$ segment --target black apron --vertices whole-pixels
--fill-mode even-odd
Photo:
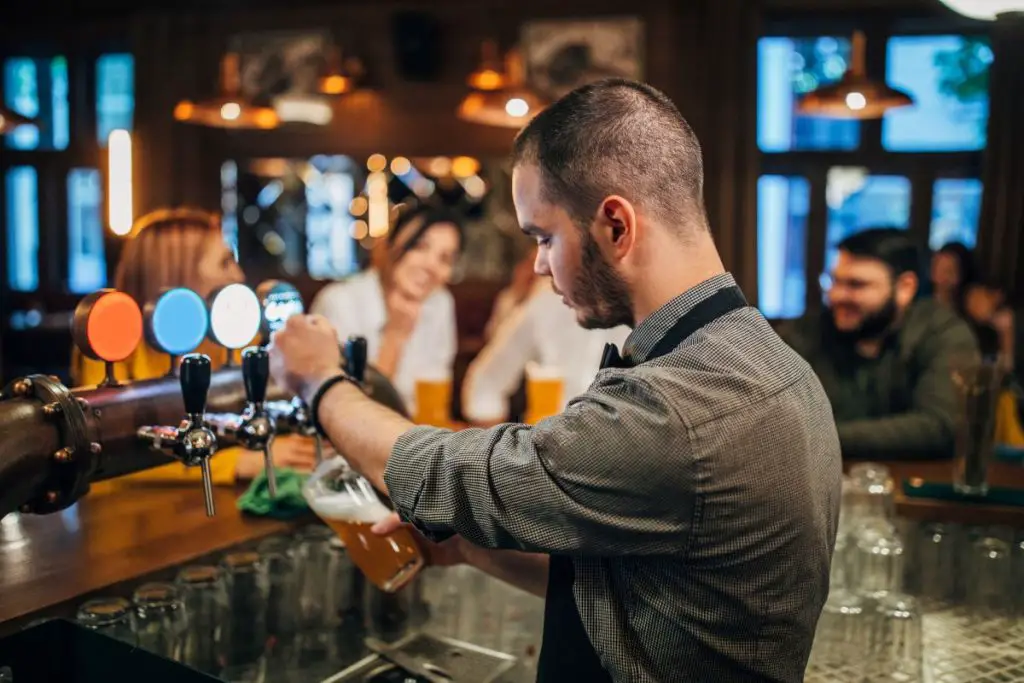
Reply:
[[[612,681],[585,631],[573,594],[574,566],[570,556],[551,554],[546,598],[543,643],[538,665],[538,683],[566,683],[572,681],[599,683]],[[715,320],[748,305],[738,287],[726,287],[699,303],[675,323],[658,342],[647,360],[651,360],[670,353],[691,335]],[[609,367],[627,368],[632,366],[628,359],[622,359],[614,345],[607,345],[602,360],[602,369]]]

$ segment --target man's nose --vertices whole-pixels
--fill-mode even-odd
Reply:
[[[539,276],[547,277],[551,275],[549,266],[545,250],[541,249],[538,249],[534,263],[534,273]]]

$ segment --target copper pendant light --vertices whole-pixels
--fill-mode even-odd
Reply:
[[[857,31],[853,35],[850,67],[839,82],[821,87],[803,96],[797,107],[798,113],[809,116],[864,120],[881,118],[888,110],[914,105],[913,100],[909,94],[891,87],[884,83],[869,79],[866,72],[865,39],[863,32]]]
[[[22,126],[35,126],[34,122],[26,117],[0,105],[0,135],[5,135],[10,133]]]
[[[174,109],[174,117],[179,121],[212,127],[242,129],[271,129],[277,127],[281,121],[273,108],[253,105],[240,92],[241,82],[238,53],[226,53],[221,62],[221,96],[198,103],[183,99]]]
[[[492,84],[499,86],[491,89],[478,89],[466,96],[457,108],[457,115],[460,119],[477,124],[519,129],[549,104],[546,100],[526,85],[523,65],[519,51],[514,49],[507,52],[503,74],[495,72],[485,63],[469,77],[469,83]]]
[[[355,90],[364,72],[362,62],[356,57],[344,58],[341,50],[337,45],[333,45],[328,52],[325,74],[318,80],[317,89],[323,95],[338,96],[349,93]]]

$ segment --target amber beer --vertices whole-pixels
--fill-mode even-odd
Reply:
[[[371,526],[389,516],[391,511],[379,500],[368,482],[349,468],[342,458],[337,457],[323,463],[305,484],[303,492],[311,508],[342,540],[352,561],[372,583],[385,592],[396,592],[413,579],[424,565],[423,556],[410,531],[403,527],[385,536],[372,533]]]
[[[536,424],[544,419],[561,413],[563,402],[564,383],[560,369],[531,364],[526,370],[526,410],[525,421],[529,424]]]
[[[447,376],[440,377],[421,377],[416,380],[416,416],[415,420],[416,424],[444,427],[450,427],[450,414],[452,383],[451,378]]]

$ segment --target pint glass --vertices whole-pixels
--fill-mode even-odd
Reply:
[[[449,427],[451,422],[450,416],[452,381],[450,376],[437,376],[435,377],[418,377],[415,386],[416,415],[415,422],[422,425],[427,425],[445,428]]]
[[[526,408],[525,423],[530,424],[536,424],[544,419],[558,414],[562,411],[564,384],[561,370],[557,368],[531,364],[526,367]]]
[[[386,536],[378,536],[370,531],[372,525],[390,515],[390,510],[379,499],[369,482],[349,468],[348,464],[339,456],[326,461],[317,468],[303,487],[303,494],[311,508],[342,540],[352,561],[372,583],[385,592],[395,592],[414,578],[424,564],[423,556],[409,529],[401,528]]]

